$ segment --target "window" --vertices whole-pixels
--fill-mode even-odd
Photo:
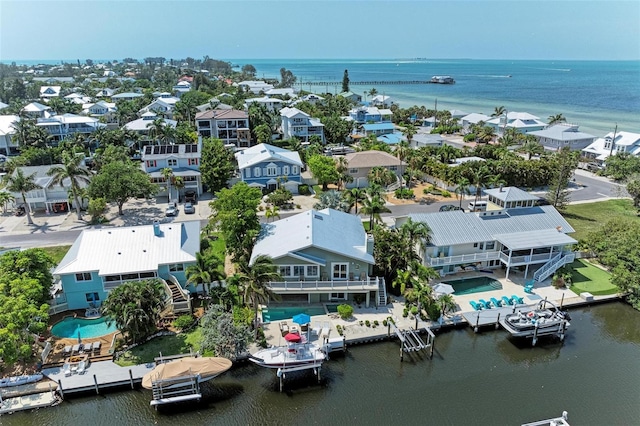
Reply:
[[[168,166],[173,167],[177,166],[177,159],[168,159],[167,162]]]
[[[305,268],[304,265],[294,265],[293,268],[293,276],[300,277],[300,276],[304,276],[304,272]]]
[[[176,272],[183,271],[184,269],[184,265],[182,264],[170,264],[169,267],[169,271],[172,272]]]
[[[348,273],[348,264],[346,263],[336,263],[332,264],[332,278],[335,279],[347,279]]]
[[[299,173],[298,168],[298,166],[292,166],[292,173],[293,175],[297,175]]]
[[[138,274],[137,273],[134,273],[130,274],[124,274],[122,275],[122,279],[123,281],[132,280],[138,280],[139,278]]]
[[[251,170],[252,169],[249,168],[245,169],[245,176],[246,178],[250,178],[251,176]]]
[[[120,281],[121,279],[120,275],[108,275],[110,276],[106,276],[105,279],[106,282],[111,282]]]
[[[274,166],[268,166],[266,169],[266,175],[269,176],[276,176],[277,174],[277,168],[274,164]]]
[[[478,247],[478,243],[476,243],[478,242],[474,243],[473,247],[476,248]]]
[[[318,277],[319,275],[319,267],[316,265],[311,265],[306,267],[306,276],[311,277]]]
[[[76,282],[87,281],[91,281],[91,273],[76,273],[75,276]]]
[[[94,292],[92,293],[86,293],[86,301],[89,302],[96,302],[100,301],[100,298],[98,293]]]
[[[198,127],[205,128],[210,128],[210,121],[198,121]]]
[[[261,177],[261,169],[259,167],[255,167],[254,170],[254,176],[257,178]]]
[[[156,167],[157,165],[156,160],[147,160],[146,162],[146,166],[147,168]]]
[[[154,278],[156,277],[156,273],[152,271],[150,272],[143,272],[139,274],[140,279]]]
[[[192,158],[188,159],[188,165],[198,165],[198,159],[196,158]]]
[[[335,300],[346,300],[346,295],[344,292],[341,292],[337,293],[331,293],[330,295],[330,299]]]
[[[289,174],[289,166],[283,166],[283,174],[286,176],[290,175]]]
[[[495,248],[495,242],[493,241],[486,243],[485,248],[487,250],[494,250]]]
[[[358,173],[358,169],[352,168],[353,169],[349,169],[349,174],[356,174]]]
[[[291,275],[291,266],[280,266],[280,275],[283,277],[290,277]]]
[[[388,169],[391,171],[395,171],[394,172],[398,170],[398,167],[396,165],[392,165],[391,167],[390,165]]]

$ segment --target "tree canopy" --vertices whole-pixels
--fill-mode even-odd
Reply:
[[[238,356],[245,352],[251,339],[251,334],[248,325],[241,322],[234,322],[233,313],[225,311],[221,305],[212,305],[201,320],[202,339],[201,343],[202,349],[211,351],[217,356],[224,357],[233,360],[237,360]]]
[[[200,168],[202,180],[210,192],[214,193],[226,187],[228,181],[231,177],[235,170],[235,161],[232,152],[224,147],[223,140],[211,138],[205,138],[203,142],[201,164]]]
[[[336,164],[332,158],[317,154],[311,156],[308,160],[307,164],[311,172],[314,177],[322,187],[323,191],[327,191],[329,183],[336,183],[340,177],[337,169]]]

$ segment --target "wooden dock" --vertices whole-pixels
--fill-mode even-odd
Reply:
[[[356,85],[373,86],[377,85],[381,86],[386,85],[418,85],[429,84],[433,83],[429,80],[392,80],[388,81],[382,80],[377,80],[373,81],[350,81],[349,84],[352,85]],[[315,86],[338,86],[342,85],[342,81],[303,81],[299,82],[304,85]]]

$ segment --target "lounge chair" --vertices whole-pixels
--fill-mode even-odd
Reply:
[[[282,337],[289,333],[289,327],[287,323],[283,321],[279,325]]]
[[[483,299],[479,299],[479,303],[483,305],[483,307],[487,309],[491,309],[492,306],[491,306],[490,302],[488,302]]]
[[[513,300],[514,304],[524,304],[523,299],[515,295],[512,295],[511,298]]]
[[[86,365],[85,361],[80,361],[78,364],[77,369],[77,373],[80,374],[84,374],[86,370]]]
[[[492,297],[491,299],[490,297],[490,301],[497,309],[497,307],[501,307],[502,305],[500,301],[494,297]]]
[[[73,355],[77,354],[81,351],[82,347],[82,344],[77,344],[73,345],[71,353]]]
[[[65,377],[68,377],[72,375],[71,366],[69,363],[64,363],[62,370],[64,374]]]
[[[514,301],[511,299],[505,296],[502,296],[501,301],[502,299],[502,305],[505,306],[509,305],[513,305]]]
[[[66,345],[63,350],[63,356],[69,356],[71,355],[72,347],[71,345]]]
[[[101,349],[101,343],[100,341],[96,341],[92,343],[92,352],[95,354],[99,354]]]
[[[313,326],[312,326],[311,330],[311,334],[317,336],[319,336],[321,331],[321,325],[317,324]]]
[[[534,293],[533,292],[534,285],[531,283],[524,286],[524,292],[530,294]]]
[[[83,352],[86,353],[91,353],[92,351],[92,343],[86,343],[88,344],[84,344],[83,348]]]
[[[473,300],[472,299],[469,303],[474,309],[474,310],[478,311],[482,310],[483,307],[475,301]]]
[[[299,328],[296,326],[292,326],[290,329],[290,333],[295,334],[300,334]]]
[[[300,327],[301,332],[307,332],[309,329],[309,325],[308,323],[306,324],[302,324]]]

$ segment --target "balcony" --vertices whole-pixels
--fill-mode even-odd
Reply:
[[[432,267],[439,266],[454,265],[468,263],[473,263],[498,259],[501,252],[495,251],[491,251],[489,252],[483,252],[468,254],[444,257],[426,257],[425,261],[427,265]]]
[[[546,253],[522,256],[512,256],[510,260],[508,253],[500,252],[500,259],[505,265],[510,266],[514,266],[539,263],[544,263],[550,260],[558,252],[554,252],[553,254]]]
[[[352,292],[375,291],[379,289],[380,277],[367,277],[367,280],[318,280],[314,281],[310,280],[304,281],[274,281],[269,283],[270,289],[276,293],[316,293],[339,292]]]

